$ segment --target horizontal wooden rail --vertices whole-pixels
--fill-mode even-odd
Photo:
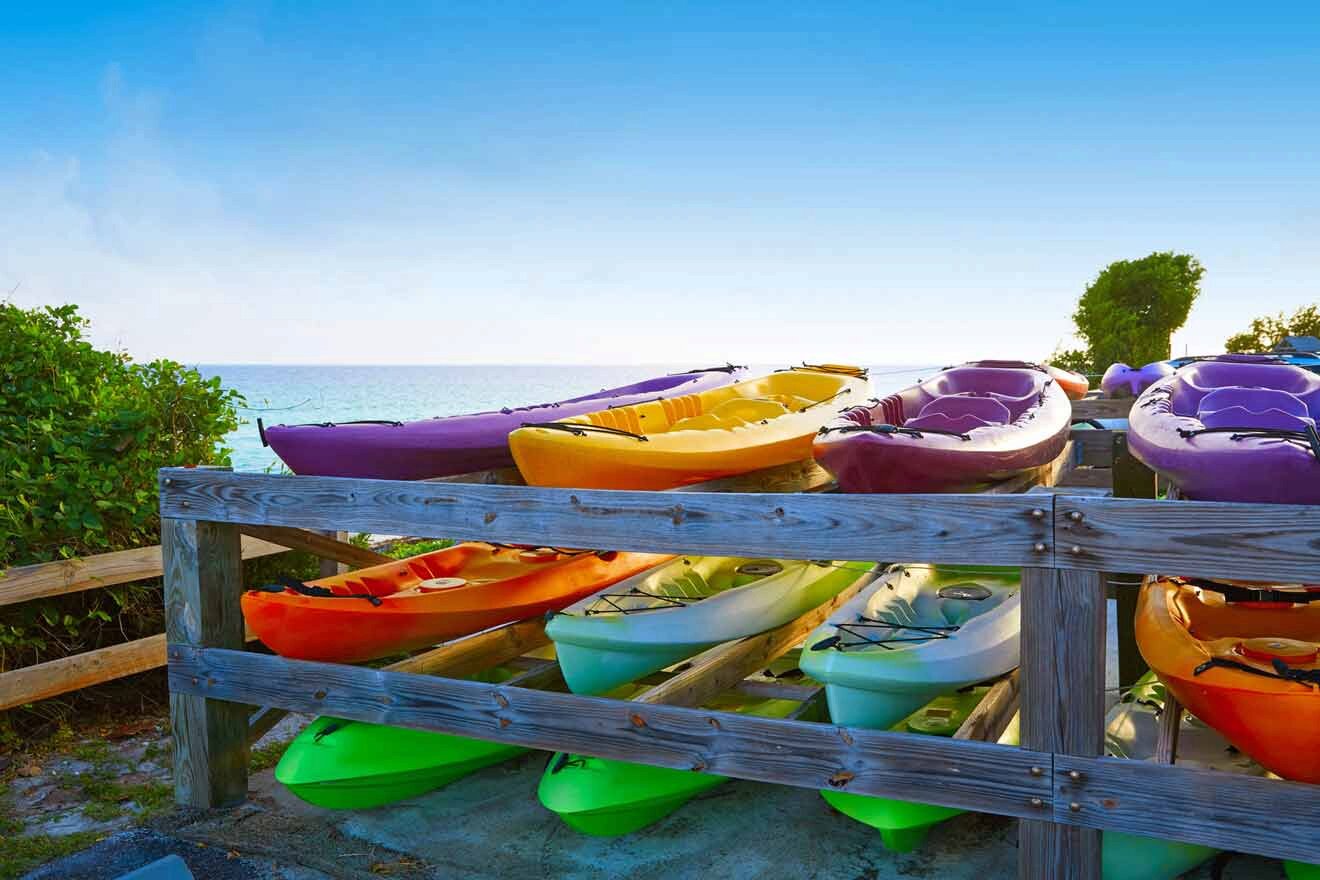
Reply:
[[[161,667],[166,663],[166,637],[164,633],[61,658],[18,669],[0,673],[0,711]]]
[[[313,477],[285,477],[183,469],[161,471],[161,516],[241,524],[267,524],[524,543],[681,553],[742,553],[801,559],[919,559],[926,562],[1016,565],[1049,564],[1048,524],[1037,499],[1026,495],[868,495],[677,493],[554,489]]]
[[[1045,817],[1051,781],[1031,774],[1031,767],[1048,765],[1048,755],[984,743],[867,730],[660,705],[650,705],[340,665],[297,661],[240,651],[173,644],[170,648],[170,689],[176,695],[279,706],[288,710],[444,732],[538,748],[599,756],[816,789],[833,788],[862,794],[904,796],[921,789],[932,803],[1005,815]]]
[[[1282,582],[1314,582],[1320,572],[1320,552],[1316,508],[1298,505],[1287,505],[1104,498],[1060,495],[1055,498],[1054,531],[1055,563],[1059,568],[1233,578]]]
[[[1134,402],[1134,398],[1111,398],[1090,397],[1072,402],[1072,416],[1073,420],[1090,419],[1127,419]]]
[[[159,577],[163,574],[161,546],[155,545],[140,548],[11,568],[0,572],[0,606]],[[242,545],[243,559],[249,559],[287,552],[288,547],[253,538],[244,538]]]
[[[331,536],[297,528],[251,525],[245,525],[239,529],[245,535],[294,549],[309,552],[318,557],[346,564],[358,568],[362,568],[397,561],[393,558],[371,549],[354,545]]]

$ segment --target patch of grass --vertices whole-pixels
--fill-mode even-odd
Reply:
[[[289,745],[291,741],[279,741],[251,749],[249,764],[250,772],[259,772],[274,766],[279,762]]]
[[[72,755],[77,758],[97,765],[105,763],[112,758],[109,744],[104,740],[87,740],[77,744],[71,751]]]
[[[396,559],[401,559],[447,548],[454,545],[454,541],[447,539],[436,539],[396,544],[385,551],[385,554]]]
[[[94,832],[79,832],[62,836],[39,835],[18,837],[23,825],[10,821],[0,822],[0,880],[15,880],[40,865],[86,848],[102,836]]]

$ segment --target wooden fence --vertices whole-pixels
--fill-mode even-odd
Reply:
[[[1134,571],[1312,583],[1320,572],[1320,530],[1311,508],[1113,498],[1054,489],[1052,493],[882,496],[694,491],[681,493],[543,489],[520,486],[274,476],[194,469],[160,472],[177,800],[210,807],[244,799],[250,724],[259,724],[262,706],[389,724],[795,786],[920,800],[1020,818],[1020,876],[1099,880],[1101,830],[1147,834],[1253,853],[1320,863],[1320,786],[1103,757],[1106,573]],[[662,552],[1022,566],[1022,747],[763,718],[691,708],[802,633],[801,628],[721,647],[669,681],[650,699],[626,702],[537,689],[527,680],[497,686],[447,676],[461,676],[544,643],[539,621],[526,621],[446,645],[387,670],[292,660],[245,651],[239,603],[239,533],[255,525],[285,529],[342,529],[478,540]]]
[[[165,666],[167,636],[163,633],[0,673],[0,711]],[[0,606],[155,578],[163,575],[162,548],[157,545],[91,556],[25,566],[0,571]],[[388,557],[326,536],[296,530],[255,526],[243,528],[240,553],[244,560],[286,552],[290,549],[306,550],[320,557],[355,566],[374,564]]]

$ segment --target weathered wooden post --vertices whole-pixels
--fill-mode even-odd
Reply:
[[[1100,572],[1024,567],[1022,575],[1021,681],[1022,745],[1030,750],[1095,757],[1103,753],[1106,602],[1104,579]],[[1101,880],[1101,831],[1051,822],[1050,818],[1065,818],[1076,802],[1072,795],[1085,781],[1080,774],[1055,778],[1054,767],[1033,768],[1052,777],[1052,801],[1040,805],[1043,819],[1020,821],[1019,876],[1024,880]],[[1072,546],[1046,547],[1045,553],[1069,553]],[[1068,534],[1056,521],[1055,537]]]
[[[1145,573],[1110,573],[1109,578],[1116,586],[1116,618],[1118,641],[1118,682],[1121,687],[1128,687],[1135,683],[1148,669],[1136,645],[1134,625],[1139,586]],[[1114,433],[1112,473],[1114,497],[1152,499],[1157,497],[1156,475],[1128,452],[1126,431]]]
[[[240,607],[241,577],[240,535],[236,526],[205,521],[162,518],[161,529],[168,656],[172,664],[181,652],[204,646],[244,650],[244,625]],[[174,761],[175,798],[179,804],[200,807],[216,807],[242,802],[247,794],[247,705],[170,692],[171,722],[175,744]],[[162,488],[170,486],[172,469],[163,469],[160,476]]]

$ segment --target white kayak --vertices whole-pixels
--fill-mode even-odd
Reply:
[[[886,729],[942,694],[1008,673],[1019,664],[1020,600],[1020,571],[1014,568],[896,565],[840,608],[807,638],[801,658],[801,670],[825,685],[831,718],[836,724]]]
[[[874,572],[876,563],[709,557],[681,557],[600,591],[551,617],[545,632],[553,640],[565,680],[574,693],[599,694],[679,662],[720,643],[755,635],[792,621]]]

